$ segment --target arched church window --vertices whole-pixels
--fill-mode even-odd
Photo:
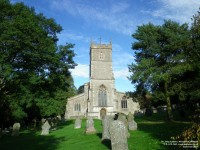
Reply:
[[[122,110],[123,109],[127,109],[127,100],[125,96],[123,98],[122,96],[121,105]]]
[[[99,105],[100,106],[102,107],[107,106],[107,94],[106,89],[104,85],[101,85],[99,89],[98,95],[98,99]]]

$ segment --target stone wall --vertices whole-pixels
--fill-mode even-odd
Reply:
[[[86,116],[86,111],[87,107],[86,103],[87,105],[85,97],[85,93],[81,93],[83,94],[80,94],[71,98],[68,99],[67,106],[67,115],[69,116],[64,118],[75,118],[77,116]],[[75,109],[75,104],[80,104],[80,111],[76,110]]]

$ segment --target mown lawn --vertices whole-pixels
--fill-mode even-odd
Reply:
[[[101,143],[102,130],[101,121],[99,120],[95,120],[95,128],[97,129],[97,133],[93,135],[85,135],[84,132],[86,122],[87,121],[83,120],[81,129],[74,129],[74,120],[68,120],[67,122],[63,123],[58,126],[58,130],[49,132],[51,133],[47,136],[41,136],[39,131],[22,130],[19,137],[13,137],[9,135],[3,135],[0,139],[0,149],[3,150],[62,150],[107,150],[111,149],[110,141],[108,141]],[[177,147],[164,146],[161,142],[162,141],[170,140],[170,137],[175,136],[181,132],[182,130],[191,124],[187,122],[176,122],[170,123],[160,118],[152,117],[141,117],[135,119],[138,124],[138,131],[130,131],[131,136],[128,140],[129,150],[160,150],[177,149]]]

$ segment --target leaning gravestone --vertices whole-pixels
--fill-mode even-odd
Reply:
[[[87,121],[86,122],[86,134],[92,134],[96,133],[96,129],[94,127],[94,122],[92,118],[93,117],[89,117]]]
[[[128,150],[128,145],[127,140],[128,132],[126,127],[123,122],[119,120],[117,120],[113,121],[110,125],[109,130],[110,134],[112,149],[113,150]]]
[[[49,134],[49,130],[51,126],[50,127],[49,123],[47,119],[46,121],[42,126],[42,130],[41,135],[48,135]]]
[[[20,127],[20,123],[14,123],[12,131],[12,136],[18,136],[19,134]]]
[[[75,127],[73,128],[77,129],[81,128],[81,126],[82,120],[80,118],[76,118],[75,123]]]
[[[114,119],[110,116],[105,116],[103,120],[102,121],[103,128],[102,135],[102,141],[108,139],[109,141],[110,137],[109,128],[110,124],[113,120]]]

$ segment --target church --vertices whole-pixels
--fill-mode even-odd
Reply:
[[[67,119],[79,117],[85,117],[89,116],[100,119],[107,115],[113,115],[117,113],[123,113],[127,114],[130,112],[133,114],[140,109],[139,104],[135,102],[124,93],[122,92],[118,92],[115,88],[115,82],[112,65],[112,46],[111,42],[108,44],[97,44],[91,41],[90,50],[90,55],[89,78],[89,82],[84,84],[84,92],[68,99],[66,106],[65,118]]]

